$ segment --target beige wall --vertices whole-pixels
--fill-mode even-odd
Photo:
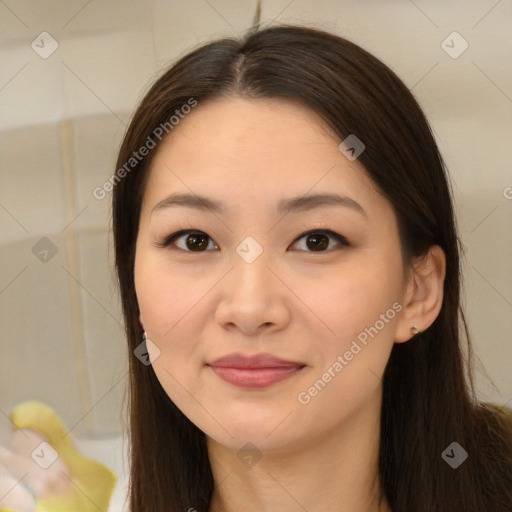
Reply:
[[[112,249],[109,234],[109,197],[98,201],[91,192],[112,174],[118,145],[134,107],[154,78],[174,59],[207,38],[238,34],[252,23],[256,0],[163,1],[105,0],[88,2],[12,0],[0,3],[0,407],[5,414],[18,402],[35,397],[54,406],[77,435],[107,435],[119,432],[122,402],[126,381],[126,360],[121,317],[112,269]],[[437,1],[271,0],[262,3],[262,22],[299,22],[337,32],[369,50],[390,65],[413,91],[428,115],[453,178],[461,237],[467,249],[465,266],[467,314],[477,353],[496,388],[479,373],[478,380],[481,397],[503,403],[512,402],[512,201],[510,151],[512,128],[512,77],[510,70],[512,47],[512,4],[508,2],[449,2]],[[457,59],[448,55],[440,45],[452,31],[458,31],[470,46]],[[33,50],[31,43],[44,55],[52,48],[50,39],[38,35],[45,30],[57,41],[58,49],[45,59]],[[463,41],[455,40],[454,53]]]

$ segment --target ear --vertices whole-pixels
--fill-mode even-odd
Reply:
[[[143,322],[142,315],[139,315],[139,322],[143,331],[145,330],[144,327]]]
[[[395,343],[401,343],[406,342],[414,336],[414,326],[420,332],[426,330],[436,319],[441,309],[443,300],[443,290],[446,268],[446,258],[443,250],[440,246],[436,245],[430,247],[426,254],[414,260],[408,275],[405,292],[402,304],[403,308],[398,321],[395,336]]]

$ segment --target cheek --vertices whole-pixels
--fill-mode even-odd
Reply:
[[[297,293],[300,297],[307,297],[306,302],[326,327],[325,332],[327,338],[335,338],[342,344],[349,342],[362,333],[364,338],[364,331],[377,323],[379,330],[386,331],[392,327],[397,311],[392,306],[400,297],[400,270],[397,265],[389,262],[383,262],[379,265],[377,257],[370,261],[362,257],[358,263],[330,272],[322,280],[314,279],[306,285],[303,280],[299,282]],[[381,314],[385,317],[383,327]]]
[[[201,354],[198,345],[206,318],[206,313],[202,308],[201,299],[212,285],[208,283],[211,279],[197,277],[192,279],[190,274],[170,268],[164,259],[147,251],[142,251],[136,256],[135,269],[135,286],[141,317],[149,340],[156,345],[159,351],[157,357],[152,358],[152,365],[158,379],[168,395],[180,409],[185,410],[190,407],[190,394],[197,392],[190,368],[202,366]]]
[[[382,375],[387,364],[394,341],[394,334],[397,316],[402,307],[400,303],[400,269],[392,260],[379,262],[378,258],[373,258],[373,263],[361,257],[360,263],[352,265],[350,269],[333,272],[323,284],[316,280],[311,296],[312,308],[336,335],[326,329],[327,335],[317,337],[314,342],[316,351],[321,355],[316,366],[303,384],[297,398],[299,403],[308,405],[310,413],[326,424],[336,423],[343,417],[368,403],[379,388]],[[338,404],[334,413],[332,404]]]
[[[146,252],[142,252],[136,257],[135,268],[135,284],[138,302],[145,329],[155,340],[180,339],[173,334],[185,325],[189,325],[188,317],[195,312],[200,305],[201,299],[212,285],[210,278],[186,271],[177,267],[173,268],[165,260],[165,255],[156,255]]]

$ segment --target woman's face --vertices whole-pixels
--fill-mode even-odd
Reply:
[[[153,161],[143,199],[136,249],[135,272],[136,292],[154,370],[167,394],[186,416],[216,442],[237,449],[249,442],[262,450],[276,450],[318,440],[330,430],[349,425],[380,405],[381,379],[393,345],[406,286],[396,217],[389,201],[382,196],[357,160],[349,161],[338,148],[340,141],[314,112],[287,101],[231,98],[200,103],[160,146]],[[339,195],[339,200],[305,199],[310,196]],[[202,196],[219,206],[216,210],[197,200]],[[180,200],[172,201],[174,195],[184,195]],[[265,354],[267,358],[244,359]],[[363,143],[365,134],[355,134]]]

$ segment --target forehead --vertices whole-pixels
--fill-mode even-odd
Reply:
[[[166,193],[177,191],[223,198],[224,202],[239,203],[240,208],[248,200],[261,201],[318,192],[336,192],[345,196],[363,196],[367,194],[378,194],[377,188],[359,162],[347,160],[338,149],[340,139],[315,112],[299,103],[278,99],[260,99],[224,98],[200,104],[180,122],[160,145],[152,162],[146,191],[154,203],[163,198]]]

